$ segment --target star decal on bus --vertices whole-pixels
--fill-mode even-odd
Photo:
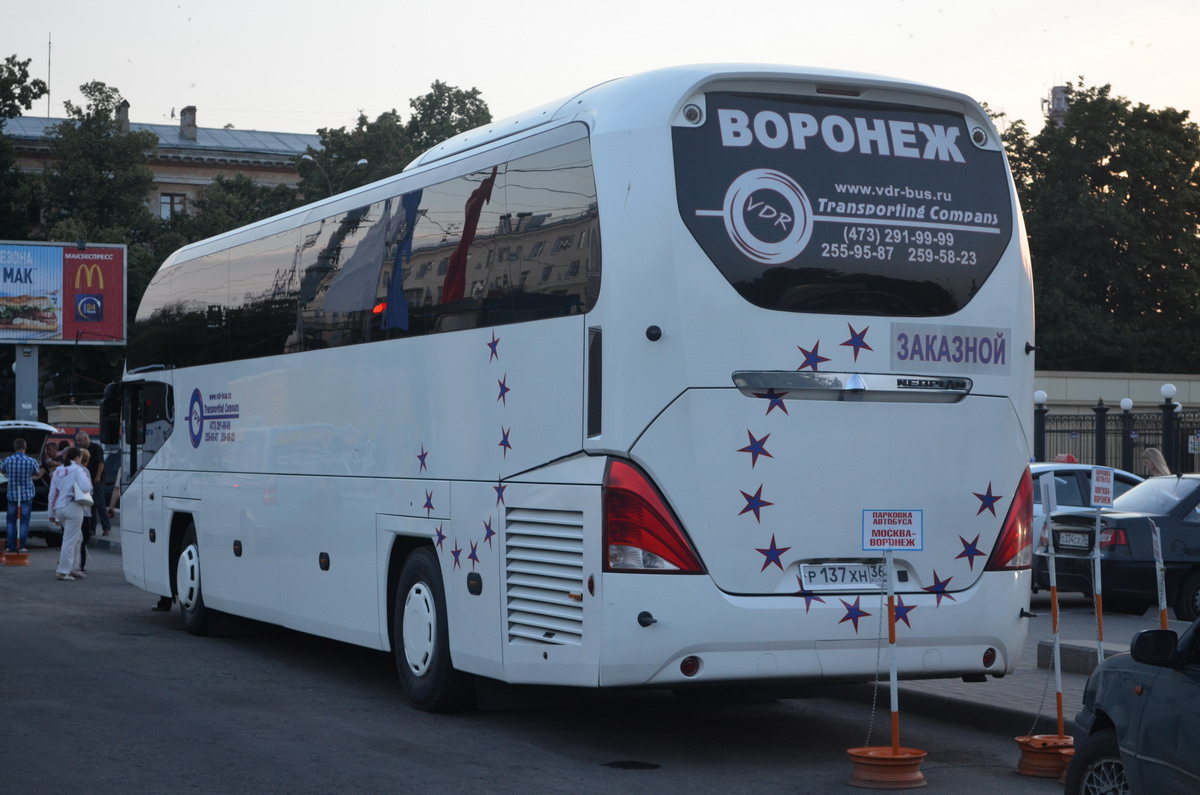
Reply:
[[[497,485],[492,488],[496,491],[497,497],[496,504],[504,504],[504,492],[506,487],[499,479]]]
[[[511,388],[507,387],[506,382],[507,375],[505,374],[503,378],[498,380],[498,384],[500,389],[497,400],[502,402],[505,407],[506,405],[506,396],[509,391],[511,391]]]
[[[749,444],[745,447],[739,449],[738,452],[746,452],[751,454],[752,458],[752,469],[756,464],[759,456],[774,457],[766,450],[765,445],[770,435],[769,433],[760,439],[756,439],[748,429]]]
[[[427,513],[435,510],[434,506],[432,503],[432,491],[426,489],[426,498],[424,506],[423,506]]]
[[[768,415],[776,408],[780,408],[785,415],[789,413],[783,399],[789,393],[785,392],[777,393],[774,388],[769,388],[767,392],[763,393],[753,393],[756,398],[765,399],[769,401],[766,413]]]
[[[860,601],[861,597],[856,597],[854,603],[852,604],[843,599],[838,600],[847,608],[847,614],[837,623],[843,623],[847,621],[852,621],[856,634],[859,629],[858,619],[872,615],[860,608]]]
[[[986,493],[973,493],[982,502],[977,512],[977,516],[985,510],[989,510],[993,516],[996,516],[995,505],[999,500],[1003,499],[1003,496],[992,494],[992,484],[989,482]]]
[[[946,590],[953,577],[949,577],[944,581],[939,579],[936,570],[934,570],[934,584],[923,588],[922,590],[929,593],[935,594],[937,598],[937,602],[936,606],[939,607],[943,598],[948,598],[953,601],[957,601],[955,597]]]
[[[420,463],[419,472],[427,471],[427,457],[430,451],[426,451],[422,443],[421,452],[417,456]]]
[[[763,487],[761,483],[756,492],[752,495],[744,491],[740,492],[746,500],[746,505],[739,513],[740,516],[749,512],[753,512],[757,521],[761,522],[760,510],[763,508],[774,504],[762,499],[762,491]]]
[[[479,562],[477,551],[477,543],[471,540],[470,545],[470,552],[467,557],[472,561],[472,571]]]
[[[489,362],[495,359],[498,359],[498,346],[501,339],[496,337],[493,329],[490,342],[486,343],[490,350]]]
[[[506,458],[508,451],[513,448],[508,437],[512,428],[505,428],[501,426],[502,436],[501,441],[497,444],[503,448],[504,448],[504,457]]]
[[[770,546],[764,549],[760,547],[756,550],[764,555],[765,559],[760,570],[760,572],[765,570],[769,565],[774,564],[782,571],[783,567],[781,561],[782,554],[790,550],[791,547],[778,548],[776,542],[774,533],[771,538]]]
[[[852,325],[847,323],[850,333],[850,338],[839,345],[852,347],[854,359],[856,362],[861,350],[873,351],[873,348],[864,339],[870,327],[866,327],[860,332],[854,330]]]
[[[491,525],[490,517],[484,520],[485,535],[483,540],[487,542],[490,548],[492,545],[492,538],[496,535]]]
[[[894,607],[894,619],[897,624],[902,621],[911,629],[911,624],[909,620],[908,613],[919,606],[917,605],[904,605],[902,596],[898,596],[897,601]]]
[[[960,541],[963,546],[963,551],[955,557],[956,559],[967,558],[970,567],[973,571],[973,562],[975,557],[982,556],[984,553],[978,549],[978,543],[980,539],[980,535],[978,533],[973,541],[968,542],[960,535]]]
[[[829,361],[830,359],[819,354],[819,339],[811,351],[803,348],[802,346],[796,346],[804,355],[804,361],[796,370],[801,371],[806,368],[810,368],[814,371],[818,371],[821,363]]]
[[[436,529],[435,527],[436,539],[436,547],[440,550],[444,548],[443,543],[446,538],[443,532],[443,526],[440,522]]]
[[[824,599],[813,592],[805,589],[803,581],[801,577],[797,574],[796,578],[800,589],[794,594],[805,599],[806,615],[809,611],[813,601],[824,603]]]
[[[456,569],[461,568],[460,556],[463,550],[458,546],[457,541],[455,541],[454,548],[451,550],[453,558],[453,567]]]

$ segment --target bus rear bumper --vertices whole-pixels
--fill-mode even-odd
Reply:
[[[599,685],[603,687],[658,686],[742,682],[855,682],[887,677],[889,662],[886,597],[877,592],[862,594],[822,594],[820,600],[791,595],[738,596],[721,593],[707,577],[606,574],[604,584],[605,637],[600,645]],[[927,593],[900,594],[908,620],[897,625],[897,663],[900,679],[941,678],[983,674],[1002,675],[1013,671],[1024,647],[1028,619],[1019,614],[1029,603],[1029,572],[987,572],[969,589],[938,597]],[[654,622],[646,624],[645,612]]]

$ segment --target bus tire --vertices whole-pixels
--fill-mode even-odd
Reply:
[[[189,633],[195,635],[207,635],[209,631],[210,612],[204,603],[201,585],[201,575],[200,560],[197,537],[194,522],[189,522],[184,534],[182,545],[176,564],[176,584],[177,596],[184,625]]]
[[[1177,620],[1193,622],[1200,616],[1200,570],[1193,570],[1184,578],[1176,595],[1174,610]]]
[[[404,692],[412,705],[422,711],[441,712],[466,706],[472,693],[473,680],[470,676],[454,669],[450,658],[445,594],[440,567],[432,549],[421,547],[412,552],[404,564],[394,596],[393,647],[398,672]]]

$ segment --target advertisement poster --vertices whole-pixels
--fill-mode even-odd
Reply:
[[[124,245],[88,244],[82,247],[76,244],[13,242],[0,241],[0,342],[19,342],[122,345],[125,341],[125,318],[127,253]]]

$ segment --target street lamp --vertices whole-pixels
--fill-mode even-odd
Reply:
[[[1174,400],[1177,390],[1173,384],[1168,383],[1161,386],[1160,393],[1163,398],[1163,403],[1159,405],[1162,413],[1162,451],[1168,467],[1175,472],[1178,464],[1177,457],[1176,420],[1174,415],[1179,405]]]
[[[1036,390],[1033,396],[1035,404],[1034,431],[1034,461],[1045,461],[1045,427],[1047,410],[1046,403],[1048,396],[1044,390]]]
[[[329,175],[316,159],[306,153],[299,158],[301,162],[311,165],[317,169],[326,180],[328,193],[327,196],[332,196],[334,193],[332,182]],[[369,161],[365,158],[360,158],[342,177],[339,183],[337,192],[341,192],[346,180],[351,173],[364,169],[369,165]]]
[[[1127,471],[1132,471],[1133,461],[1132,412],[1133,402],[1128,396],[1119,401],[1122,412],[1122,426],[1121,467]]]

